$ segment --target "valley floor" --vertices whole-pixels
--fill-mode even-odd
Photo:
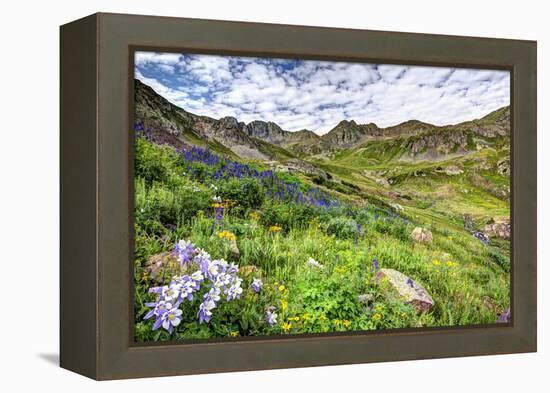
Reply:
[[[509,216],[508,202],[498,193],[506,184],[489,170],[476,172],[495,181],[485,182],[468,173],[445,174],[451,163],[400,163],[389,168],[375,162],[363,168],[347,156],[313,162],[332,176],[328,179],[272,170],[264,164],[229,160],[200,147],[187,147],[180,150],[159,146],[141,137],[136,140],[135,186],[135,338],[137,342],[228,337],[483,324],[494,323],[510,306],[509,241],[474,236],[490,217]],[[500,154],[487,150],[459,160],[462,169],[488,161],[500,161]],[[416,291],[424,289],[434,303],[428,309],[420,310],[407,294],[407,285]],[[408,279],[404,289],[379,273],[392,270],[403,273]],[[418,226],[431,234],[431,239],[415,241],[410,235]]]

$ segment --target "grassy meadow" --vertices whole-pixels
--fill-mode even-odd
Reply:
[[[468,169],[482,162],[494,167],[507,153],[502,149],[485,149],[445,161],[392,161],[393,154],[401,147],[383,141],[328,157],[312,157],[310,161],[329,174],[328,178],[296,172],[279,171],[259,161],[246,161],[205,146],[189,146],[180,150],[155,144],[142,134],[135,141],[135,341],[141,342],[282,334],[315,333],[481,324],[494,323],[499,315],[510,306],[510,265],[509,240],[481,241],[465,230],[464,215],[470,216],[474,227],[481,227],[489,217],[509,216],[509,202],[498,194],[499,187],[506,187],[508,180],[489,169],[476,171],[474,176]],[[377,271],[383,268],[395,269],[420,283],[435,301],[429,312],[419,312],[409,304],[384,280],[376,279]],[[174,280],[174,275],[189,289],[188,294],[172,301],[181,311],[157,323],[150,311],[158,305],[159,293]],[[224,289],[213,294],[214,276],[210,269],[218,267],[229,274]],[[434,237],[432,243],[415,243],[410,234],[418,226],[429,229]],[[205,269],[191,279],[192,272],[203,267],[199,248],[209,254]],[[444,173],[445,168],[459,164],[464,172],[451,176]],[[380,173],[391,183],[391,188],[381,186],[377,180]],[[151,261],[164,261],[154,271]]]

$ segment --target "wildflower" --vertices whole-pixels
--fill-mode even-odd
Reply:
[[[433,259],[432,264],[436,266],[440,266],[441,264],[442,263],[438,260],[434,260]]]
[[[212,197],[212,199],[215,203],[216,204],[218,205],[221,204],[221,197],[217,196],[213,196],[215,197]]]
[[[250,214],[250,218],[255,221],[259,220],[260,216],[259,214],[255,212],[251,212]]]
[[[409,285],[412,288],[414,288],[414,281],[410,278],[408,278],[406,282],[408,286]]]
[[[447,261],[446,264],[446,266],[451,267],[453,267],[457,265],[456,263],[451,261]]]
[[[305,313],[302,315],[302,319],[305,321],[308,321],[310,318],[311,317],[309,313]]]
[[[358,244],[358,240],[361,235],[361,226],[362,225],[358,224],[356,226],[356,232],[354,241],[356,246]]]
[[[191,262],[192,258],[196,251],[193,245],[190,241],[180,240],[176,245],[174,251],[179,262],[182,266]]]
[[[231,333],[230,331],[230,335],[231,337],[235,337],[239,336],[239,332],[237,331],[232,331]]]
[[[345,320],[341,323],[347,328],[349,328],[351,325],[351,321],[349,320]]]
[[[301,319],[297,316],[292,317],[286,318],[290,321],[298,322]]]
[[[377,321],[381,319],[382,317],[382,315],[378,313],[375,313],[372,318]]]
[[[204,322],[208,323],[211,319],[212,315],[212,311],[211,310],[215,308],[216,304],[214,300],[208,294],[205,295],[205,300],[201,303],[199,307],[199,311],[197,315],[199,319],[199,323],[204,323]]]
[[[287,301],[283,299],[281,299],[281,308],[283,312],[288,308],[288,301]]]
[[[170,333],[172,333],[174,327],[179,325],[182,319],[181,316],[183,312],[176,306],[167,311],[163,313],[160,319],[162,322],[162,327]]]
[[[261,291],[263,284],[262,280],[258,278],[254,278],[252,283],[251,286],[252,290],[256,293],[258,293]]]
[[[508,308],[499,316],[496,322],[499,323],[507,323],[511,322],[511,313],[509,308]]]
[[[477,238],[479,240],[485,245],[486,245],[489,243],[489,239],[484,233],[477,231],[473,233],[473,236]]]
[[[265,318],[267,323],[271,326],[277,324],[277,318],[278,316],[276,312],[275,313],[275,308],[274,306],[270,306],[267,311],[266,314]]]
[[[149,303],[144,304],[148,307],[152,307],[153,309],[148,312],[144,317],[144,319],[149,319],[154,316],[159,317],[160,317],[168,310],[173,308],[173,307],[172,303],[167,302],[163,300],[159,300],[161,301],[150,303]]]
[[[342,322],[338,319],[335,319],[333,322],[335,326],[339,326],[341,323]]]
[[[374,268],[376,271],[380,269],[379,263],[377,258],[375,258],[372,260],[372,264]]]
[[[378,305],[374,307],[375,311],[381,312],[384,311],[385,307],[382,305]]]
[[[311,266],[321,270],[325,267],[314,259],[310,257],[309,258],[306,263],[309,266]]]
[[[226,299],[228,302],[235,299],[239,299],[243,291],[241,285],[242,279],[239,279],[241,278],[235,276],[232,281],[228,289],[225,291]]]
[[[280,232],[282,229],[282,227],[275,225],[273,225],[269,227],[268,231],[274,233]]]
[[[162,287],[161,296],[164,300],[170,302],[176,300],[180,295],[180,286],[176,284],[171,284],[173,285]]]
[[[287,332],[292,328],[292,324],[288,322],[284,322],[286,323],[283,323],[282,328],[285,331],[283,332]]]
[[[222,239],[232,240],[236,240],[236,235],[231,232],[227,231],[222,231],[218,233],[217,236]]]
[[[286,289],[285,285],[282,285],[282,284],[278,286],[278,290],[281,292],[285,291]]]
[[[370,296],[367,294],[362,294],[358,295],[358,302],[361,303],[365,303],[365,304],[372,300],[372,296]]]

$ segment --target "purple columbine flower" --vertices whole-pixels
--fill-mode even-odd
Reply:
[[[263,284],[262,280],[258,278],[254,278],[252,283],[251,286],[251,287],[255,293],[259,293],[261,291]]]
[[[162,322],[162,327],[170,333],[172,333],[174,327],[179,325],[182,319],[181,316],[183,311],[175,307],[162,314],[161,318]]]
[[[144,319],[149,319],[154,316],[158,317],[157,318],[162,316],[166,311],[172,308],[173,308],[172,304],[163,300],[159,300],[161,301],[155,302],[145,303],[145,306],[152,308],[144,317]]]
[[[510,309],[507,309],[498,317],[497,322],[498,323],[507,323],[511,322],[511,314]]]
[[[375,270],[379,270],[380,268],[379,263],[377,258],[375,258],[372,260],[372,264]]]
[[[168,302],[176,301],[179,298],[180,294],[180,289],[181,289],[180,285],[175,283],[172,283],[168,286],[166,286],[162,287],[161,296],[162,299]]]
[[[265,318],[267,323],[271,326],[277,324],[277,318],[278,316],[276,312],[275,313],[275,308],[274,306],[270,306],[267,311],[266,314]]]
[[[242,280],[238,277],[234,276],[231,281],[229,288],[227,288],[225,292],[226,298],[228,302],[235,299],[239,299],[243,291],[241,285]]]
[[[193,245],[190,241],[180,240],[176,245],[174,251],[179,261],[182,266],[191,262],[196,251]]]
[[[199,323],[207,323],[211,320],[212,316],[212,311],[210,311],[216,307],[216,303],[209,297],[206,299],[200,304],[198,313]]]

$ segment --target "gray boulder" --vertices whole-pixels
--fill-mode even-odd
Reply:
[[[405,303],[409,304],[415,308],[417,312],[426,312],[432,309],[435,303],[430,295],[423,286],[404,274],[396,270],[383,268],[379,270],[376,276],[378,280],[382,280],[386,279],[388,283],[392,286],[401,297]]]

